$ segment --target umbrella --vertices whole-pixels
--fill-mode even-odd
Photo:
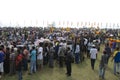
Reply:
[[[44,39],[42,38],[40,39],[39,39],[34,42],[35,46],[38,46],[40,44],[38,43],[43,43],[44,41]]]
[[[113,34],[110,34],[110,37],[113,37]]]
[[[17,47],[19,47],[23,48],[25,46],[23,45],[17,45]]]
[[[61,37],[57,37],[58,42],[59,41],[64,40],[67,40],[65,38]]]
[[[50,43],[51,41],[48,39],[44,39],[44,42],[46,42]]]

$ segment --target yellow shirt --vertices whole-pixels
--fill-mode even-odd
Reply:
[[[115,51],[114,50],[113,57],[115,57],[118,52],[119,51]]]

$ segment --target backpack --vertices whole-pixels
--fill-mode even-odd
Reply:
[[[16,67],[18,67],[19,63],[23,60],[23,56],[24,55],[20,54],[16,57],[15,64],[16,62]]]

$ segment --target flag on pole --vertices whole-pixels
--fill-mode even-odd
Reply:
[[[109,26],[110,26],[111,29],[111,22]]]
[[[83,22],[81,22],[81,26],[83,26]]]
[[[99,25],[99,21],[97,25],[98,27]]]
[[[43,27],[44,25],[44,20],[43,22]]]
[[[98,21],[97,28],[98,30],[99,28],[99,23]]]
[[[108,23],[106,23],[106,29],[108,27]]]
[[[77,28],[79,26],[79,22],[77,22]]]
[[[96,22],[94,22],[94,27],[96,24]]]
[[[101,28],[102,26],[102,21],[101,23]]]
[[[87,22],[85,22],[85,26],[87,26]]]
[[[47,20],[47,25],[49,25],[49,22]]]
[[[24,26],[26,26],[25,21],[24,19]]]
[[[115,26],[115,22],[113,25],[113,29]]]
[[[90,23],[89,21],[89,25],[90,27]]]
[[[93,28],[93,23],[91,23],[91,28]]]
[[[38,26],[38,20],[36,20],[36,26]]]
[[[73,22],[71,22],[71,26],[73,26]]]
[[[65,25],[65,21],[63,21],[63,27]]]
[[[61,22],[59,20],[59,25],[61,25]]]
[[[69,21],[67,21],[67,28],[69,24]]]
[[[119,24],[117,22],[117,26],[119,29]]]

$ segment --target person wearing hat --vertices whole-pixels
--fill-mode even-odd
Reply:
[[[94,66],[97,55],[98,51],[96,47],[94,46],[96,45],[92,45],[92,49],[91,47],[90,52],[91,64],[92,70],[94,70]]]

